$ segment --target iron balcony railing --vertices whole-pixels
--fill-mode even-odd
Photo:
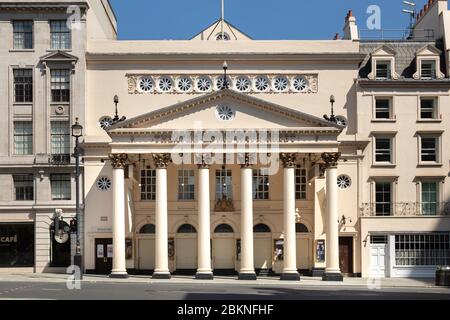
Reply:
[[[399,203],[363,203],[360,209],[360,217],[384,217],[394,216],[399,217],[404,216],[404,217],[427,216],[450,216],[450,202],[423,203],[413,202],[403,202]]]
[[[430,41],[434,40],[434,30],[430,29],[415,29],[411,30],[407,29],[400,30],[392,29],[359,29],[359,39],[363,41]]]
[[[67,165],[71,163],[71,155],[69,154],[54,154],[50,155],[50,163],[53,165]]]

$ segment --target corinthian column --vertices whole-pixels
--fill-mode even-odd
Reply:
[[[126,268],[125,236],[125,190],[124,169],[127,163],[128,158],[127,154],[110,154],[109,157],[113,170],[113,268],[110,277],[113,278],[127,278],[128,276]]]
[[[153,158],[156,169],[156,191],[155,234],[155,269],[152,278],[157,279],[170,279],[171,275],[169,270],[168,259],[168,213],[167,194],[168,190],[167,185],[167,167],[171,161],[171,158],[169,154],[154,154]]]
[[[254,261],[253,216],[253,206],[252,183],[252,169],[249,157],[246,155],[245,163],[241,165],[241,261],[239,275],[239,280],[256,280],[256,274],[254,268]]]
[[[284,169],[284,188],[283,192],[284,206],[284,252],[283,269],[281,277],[281,280],[286,280],[299,281],[300,277],[297,269],[296,252],[296,230],[295,226],[296,222],[295,209],[296,202],[295,195],[295,166],[296,154],[281,154],[281,159]]]
[[[337,163],[341,153],[324,153],[322,157],[326,164],[326,197],[327,217],[326,239],[327,243],[326,250],[326,268],[323,277],[323,281],[343,281],[343,277],[339,265],[339,234],[338,211],[338,196],[337,173]]]
[[[199,228],[198,233],[198,269],[195,278],[203,280],[213,280],[213,275],[211,265],[211,248],[210,213],[210,190],[209,173],[210,175],[209,165],[203,160],[199,166],[199,172],[198,177],[199,181],[198,206],[198,224]]]

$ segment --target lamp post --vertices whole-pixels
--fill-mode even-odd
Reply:
[[[334,104],[336,100],[335,99],[334,95],[331,95],[330,98],[331,110],[331,114],[330,116],[326,115],[324,115],[324,119],[331,122],[336,123],[337,123],[337,120],[335,115],[334,114]]]
[[[72,136],[75,140],[74,156],[76,160],[76,252],[74,258],[74,265],[78,266],[82,270],[82,258],[80,238],[80,177],[80,156],[79,139],[83,134],[83,127],[79,124],[79,120],[80,119],[76,118],[76,122],[72,125],[71,130]],[[83,272],[81,271],[80,276],[81,281]]]
[[[223,65],[224,75],[223,80],[223,84],[222,89],[229,89],[229,85],[228,81],[227,76],[228,65],[226,61],[225,61]]]

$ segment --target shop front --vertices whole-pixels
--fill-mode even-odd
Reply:
[[[0,268],[33,267],[35,262],[34,244],[35,240],[35,229],[33,223],[0,223]]]

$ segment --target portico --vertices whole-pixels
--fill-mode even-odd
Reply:
[[[114,214],[113,222],[114,266],[111,276],[126,276],[125,241],[125,217],[128,213],[124,201],[126,186],[124,179],[124,168],[128,165],[128,175],[133,176],[132,171],[139,166],[144,158],[155,173],[155,199],[154,212],[148,212],[155,226],[155,263],[153,278],[169,279],[171,275],[169,239],[170,229],[169,215],[183,214],[181,205],[176,213],[169,209],[168,170],[180,170],[187,166],[193,168],[197,193],[193,214],[184,213],[185,221],[193,220],[196,227],[197,254],[196,279],[209,280],[213,278],[212,227],[212,216],[220,200],[211,199],[215,187],[211,180],[213,170],[225,170],[230,169],[239,174],[234,176],[238,183],[233,182],[233,188],[241,191],[230,199],[224,198],[227,204],[233,203],[228,212],[221,212],[221,220],[236,219],[238,227],[233,231],[239,235],[240,250],[235,247],[238,257],[236,267],[241,280],[256,280],[255,259],[255,241],[254,226],[265,219],[260,208],[255,213],[255,202],[263,203],[257,196],[259,186],[255,172],[266,171],[268,176],[281,177],[280,190],[282,194],[279,209],[274,209],[276,223],[280,222],[279,238],[282,244],[282,256],[277,261],[280,265],[279,273],[282,280],[298,280],[296,223],[300,220],[296,198],[296,169],[302,167],[308,174],[308,183],[313,184],[315,179],[326,178],[326,237],[328,245],[324,280],[339,280],[337,196],[336,170],[339,157],[337,137],[341,130],[339,126],[309,115],[268,104],[263,101],[227,90],[202,97],[202,101],[190,102],[129,120],[109,128],[108,133],[112,140],[110,144],[110,157],[113,172]],[[209,111],[212,116],[217,105],[232,105],[237,118],[248,107],[259,109],[259,118],[254,119],[255,128],[236,127],[232,130],[227,128],[209,129],[186,128],[186,130],[171,129],[172,121],[186,120],[200,111]],[[257,123],[263,119],[269,119],[270,115],[264,113],[270,113],[274,122],[263,129]],[[291,128],[278,128],[273,124],[282,120],[285,124],[291,122]],[[271,253],[275,249],[269,246]]]

